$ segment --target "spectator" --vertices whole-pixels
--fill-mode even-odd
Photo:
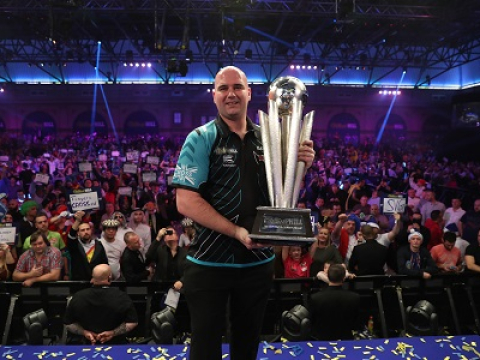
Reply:
[[[184,218],[181,222],[183,233],[180,235],[179,244],[180,247],[184,247],[188,249],[195,235],[195,230],[193,221],[189,218]]]
[[[430,251],[432,258],[435,262],[441,273],[459,273],[462,269],[462,260],[461,253],[459,249],[455,247],[456,235],[452,232],[446,232],[443,237],[443,244],[439,244],[432,247]]]
[[[311,264],[312,264],[312,258],[309,252],[304,248],[300,246],[282,246],[282,259],[284,266],[284,278],[297,278],[308,277]]]
[[[40,212],[36,214],[34,222],[37,231],[39,231],[46,236],[51,246],[55,247],[61,251],[65,250],[65,244],[60,234],[60,233],[54,231],[50,231],[48,227],[48,219],[45,213]],[[30,249],[30,236],[25,239],[23,246],[24,251]]]
[[[425,279],[430,279],[432,275],[436,274],[438,271],[437,267],[431,256],[429,251],[424,247],[421,246],[423,239],[422,233],[412,230],[408,237],[409,246],[404,246],[398,250],[397,255],[398,274],[403,275],[419,276]]]
[[[140,238],[141,243],[141,247],[140,252],[141,250],[143,256],[145,256],[151,244],[151,229],[147,224],[144,210],[140,208],[135,208],[132,213],[128,225],[128,227],[132,229]]]
[[[316,236],[316,241],[311,245],[310,249],[310,253],[312,257],[312,261],[309,273],[311,277],[315,276],[324,269],[324,264],[330,261],[334,263],[342,263],[342,258],[338,250],[335,246],[331,244],[330,239],[330,232],[327,226],[322,227],[318,226],[318,232]],[[328,225],[328,221],[324,221],[324,225]]]
[[[161,282],[170,281],[174,282],[174,289],[179,290],[183,287],[182,278],[186,260],[187,250],[178,246],[178,235],[173,227],[169,226],[169,227],[160,229],[155,241],[151,245],[146,255],[147,263],[153,262],[155,265],[155,274],[153,280]]]
[[[439,210],[440,212],[441,217],[443,217],[443,214],[445,210],[445,205],[441,202],[436,200],[436,196],[434,192],[431,190],[425,190],[424,194],[426,202],[421,206],[420,210],[422,217],[422,225],[425,225],[426,220],[430,218],[431,218],[431,213],[435,210]]]
[[[143,280],[148,280],[153,273],[154,269],[146,264],[141,248],[141,241],[139,235],[133,232],[127,232],[125,235],[125,241],[126,247],[121,257],[120,265],[121,267],[121,272],[127,283],[135,284],[140,282]]]
[[[451,201],[452,206],[446,209],[443,218],[445,222],[445,227],[452,223],[457,225],[460,220],[466,212],[466,211],[462,209],[461,205],[462,203],[460,199],[458,198],[453,198]]]
[[[372,275],[383,275],[385,274],[384,270],[387,259],[387,248],[376,241],[376,235],[371,226],[367,225],[362,225],[361,230],[365,243],[355,246],[352,252],[348,265],[349,272],[353,273],[357,276]]]
[[[316,339],[324,341],[335,340],[346,340],[353,339],[353,331],[357,322],[360,306],[360,296],[356,293],[345,290],[342,287],[346,271],[342,265],[338,264],[332,264],[328,270],[328,275],[329,285],[325,290],[317,292],[311,296],[308,307],[312,317],[312,334]]]
[[[338,248],[344,262],[348,264],[349,259],[353,250],[354,246],[362,242],[362,239],[359,239],[357,233],[360,229],[360,219],[356,215],[352,215],[348,216],[344,214],[339,215],[338,220],[332,233],[332,241]]]
[[[75,335],[79,336],[88,344],[94,345],[98,343],[103,344],[119,344],[126,343],[125,335],[136,327],[138,323],[138,317],[133,302],[127,294],[115,287],[109,287],[112,280],[110,267],[106,264],[96,265],[93,270],[91,282],[93,286],[90,288],[81,290],[75,293],[67,307],[65,314],[64,322],[69,333]]]
[[[430,232],[430,240],[427,245],[427,249],[430,250],[435,246],[441,244],[442,242],[443,230],[442,232],[443,226],[442,228],[443,220],[441,214],[439,210],[433,210],[431,213],[431,217],[425,221],[425,226]]]
[[[120,266],[120,259],[125,248],[126,247],[125,240],[121,240],[117,235],[118,230],[120,223],[115,219],[109,219],[102,222],[103,232],[100,241],[106,253],[111,270],[112,274],[112,280],[116,281],[120,279],[121,275]]]
[[[22,204],[20,211],[24,218],[20,222],[18,231],[19,231],[18,243],[16,245],[17,250],[19,255],[22,253],[23,243],[32,233],[36,231],[35,223],[35,219],[37,212],[37,206],[36,202],[32,201],[27,201]]]
[[[10,248],[7,244],[1,242],[0,247],[0,281],[6,281],[10,280],[11,275],[15,267],[15,261],[11,253]]]
[[[22,254],[19,259],[15,270],[12,277],[14,281],[23,282],[24,287],[29,287],[36,282],[56,281],[60,279],[62,264],[62,257],[60,252],[56,247],[51,247],[49,242],[45,235],[39,231],[32,233],[30,238],[31,248]]]
[[[476,236],[480,228],[480,199],[476,199],[474,202],[473,209],[466,212],[461,218],[458,224],[459,233],[462,238],[466,240],[471,244],[476,244],[477,240]]]
[[[477,234],[477,243],[470,243],[470,244],[467,248],[465,254],[465,258],[466,268],[469,273],[480,273],[480,231],[478,231]]]
[[[415,213],[415,211],[419,211],[420,198],[416,196],[416,193],[414,189],[410,188],[407,191],[407,204]]]
[[[86,213],[82,211],[77,211],[74,215],[75,222],[73,224],[68,237],[67,248],[69,252],[71,260],[71,264],[70,279],[88,281],[92,276],[92,271],[95,266],[101,264],[108,264],[108,259],[104,248],[101,242],[92,238],[92,229],[90,223],[83,223],[82,221]]]

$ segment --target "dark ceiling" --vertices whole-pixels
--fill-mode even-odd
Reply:
[[[296,59],[319,65],[338,64],[371,67],[392,67],[409,66],[426,68],[440,66],[447,70],[474,61],[480,57],[480,1],[476,0],[395,0],[328,0],[324,1],[288,0],[121,0],[114,1],[60,0],[41,1],[25,0],[0,0],[0,62],[25,62],[50,61],[54,62],[95,60],[96,42],[102,40],[102,50],[108,55],[102,61],[121,62],[125,60],[125,52],[129,49],[134,60],[166,56],[177,53],[182,57],[190,48],[194,61],[220,61],[225,62],[242,52],[241,61],[254,61],[262,63],[288,63]],[[245,59],[243,53],[245,48],[252,50],[251,59]]]

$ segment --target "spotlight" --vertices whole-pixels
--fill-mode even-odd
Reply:
[[[282,336],[291,341],[307,340],[309,336],[311,327],[310,318],[309,320],[310,315],[309,311],[305,307],[301,305],[296,305],[290,310],[282,313]]]
[[[173,309],[167,306],[166,308],[159,312],[153,314],[151,318],[152,331],[152,335],[156,344],[173,344],[173,340],[174,330],[176,325],[176,321]]]
[[[150,63],[151,62],[147,63],[147,67],[149,67],[149,68],[153,65]]]
[[[413,335],[417,336],[430,335],[438,335],[438,318],[433,305],[429,302],[425,300],[421,300],[412,307],[411,306],[407,307],[407,331]]]
[[[41,309],[28,314],[23,318],[25,333],[28,345],[43,345],[43,331],[48,325],[48,319],[43,309]]]
[[[404,74],[407,73],[407,67],[403,67],[403,70],[402,70]]]
[[[290,65],[290,69],[293,69],[291,70],[295,69],[295,66],[294,65]]]
[[[138,67],[141,65],[137,62],[136,64],[135,62],[135,66]]]

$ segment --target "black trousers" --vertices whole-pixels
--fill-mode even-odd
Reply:
[[[223,267],[211,267],[199,265],[187,261],[184,276],[184,289],[191,319],[191,326],[192,334],[189,360],[216,360],[222,358],[222,337],[225,328],[227,308],[227,303],[229,308],[230,337],[230,360],[256,360],[264,313],[273,282],[273,261],[262,265],[242,269]]]

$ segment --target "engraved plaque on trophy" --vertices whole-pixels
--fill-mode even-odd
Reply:
[[[310,244],[315,240],[310,219],[310,209],[302,209],[296,208],[298,200],[301,182],[304,178],[305,172],[305,163],[297,161],[299,145],[311,136],[314,111],[309,112],[302,120],[302,111],[308,95],[304,84],[299,79],[292,77],[281,77],[273,82],[269,89],[268,115],[262,111],[258,111],[261,130],[269,198],[271,206],[267,207],[263,206],[257,208],[258,212],[250,237],[257,242],[270,245],[297,245]]]

